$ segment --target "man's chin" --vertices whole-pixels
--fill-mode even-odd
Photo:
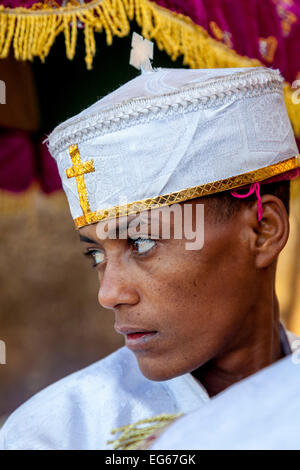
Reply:
[[[157,359],[157,364],[148,364],[144,360],[137,358],[139,368],[144,377],[152,381],[164,381],[172,379],[182,374],[176,371],[172,371],[165,366],[163,367],[164,363],[162,359]]]
[[[140,367],[141,372],[144,376],[146,378],[149,380],[154,381],[164,381],[169,380],[176,377],[178,375],[170,375],[166,373],[163,373],[154,371],[150,371],[144,372]]]

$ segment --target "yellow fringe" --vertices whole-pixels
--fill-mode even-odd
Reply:
[[[62,189],[51,192],[53,193],[47,194],[43,193],[38,182],[33,182],[26,190],[16,193],[18,192],[9,191],[4,189],[0,189],[0,219],[2,217],[23,214],[27,213],[27,211],[34,211],[35,209],[37,198],[41,199],[42,198],[53,205],[53,207],[60,207],[67,210],[68,206],[65,195]]]
[[[24,191],[18,193],[2,189],[0,191],[0,217],[4,215],[9,215],[23,213],[24,210],[30,208],[33,204],[33,200],[36,194],[40,191],[40,186],[36,183],[32,183],[30,187]]]
[[[293,100],[293,93],[295,92],[295,88],[294,91],[286,81],[284,87],[284,92],[285,102],[287,109],[289,117],[293,126],[294,134],[295,132],[296,137],[300,138],[300,103],[296,104]]]
[[[143,442],[156,431],[169,424],[182,415],[182,413],[178,413],[176,414],[162,414],[157,416],[142,420],[132,424],[120,427],[111,431],[111,435],[112,434],[122,433],[117,439],[108,441],[107,444],[112,444],[115,451],[116,449],[124,450],[135,450],[140,447]],[[141,426],[146,424],[150,426],[142,427]]]
[[[62,32],[64,33],[67,59],[72,60],[75,55],[77,40],[77,26],[81,24],[83,28],[86,52],[85,60],[88,70],[92,68],[93,59],[96,53],[95,32],[105,32],[107,44],[111,46],[114,36],[125,37],[130,33],[130,22],[134,19],[140,27],[145,38],[156,41],[158,48],[167,52],[172,60],[176,60],[179,56],[183,56],[183,63],[191,68],[207,68],[250,67],[263,65],[259,60],[240,55],[222,43],[212,38],[204,28],[195,24],[189,17],[169,11],[149,0],[93,0],[89,3],[82,5],[75,0],[70,1],[65,7],[61,7],[53,0],[49,3],[38,3],[29,9],[22,7],[11,9],[0,5],[0,58],[7,58],[12,44],[14,50],[15,58],[21,60],[32,60],[37,56],[44,62],[57,36]],[[292,102],[292,90],[288,82],[285,86],[285,96],[287,109],[296,134],[300,138],[300,107]]]
[[[108,45],[112,44],[113,36],[124,37],[130,33],[130,21],[135,19],[141,28],[143,36],[149,39],[155,39],[159,48],[166,51],[174,61],[178,56],[183,55],[185,64],[193,68],[208,67],[235,67],[260,65],[259,61],[240,56],[222,44],[211,38],[204,28],[195,24],[187,17],[169,11],[148,0],[95,0],[83,5],[73,0],[64,7],[60,7],[57,3],[38,3],[30,8],[19,7],[13,9],[0,6],[0,59],[8,56],[11,44],[13,44],[15,58],[21,60],[31,60],[38,55],[43,62],[59,33],[64,32],[67,58],[74,59],[77,37],[77,23],[80,22],[84,28],[87,67],[91,69],[95,50],[95,43],[94,32],[105,31]]]

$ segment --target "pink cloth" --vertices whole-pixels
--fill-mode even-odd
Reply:
[[[41,143],[36,144],[34,138],[29,132],[12,129],[0,129],[0,188],[6,190],[16,192],[24,191],[35,181],[39,182],[44,192],[49,193],[62,188],[61,180],[59,176],[56,163],[49,153],[45,145]]]
[[[39,180],[41,187],[45,193],[50,193],[57,190],[62,189],[61,179],[59,175],[57,166],[56,162],[49,152],[45,144],[43,144],[41,139],[37,146],[38,159],[39,163]]]
[[[156,3],[168,9],[189,16],[195,23],[204,27],[212,36],[233,48],[239,54],[258,59],[264,64],[270,67],[279,69],[287,81],[292,83],[300,72],[300,56],[299,52],[300,36],[300,0],[224,0],[155,0]],[[219,38],[223,33],[223,39]]]
[[[29,8],[36,3],[40,3],[40,0],[39,1],[33,0],[5,0],[0,3],[6,7],[11,8],[24,7]],[[57,3],[62,3],[58,1]]]
[[[29,133],[24,131],[10,130],[0,130],[0,188],[6,190],[17,192],[26,190],[37,177],[35,161],[35,151],[32,139]]]
[[[33,5],[37,3],[43,3],[43,0],[5,0],[0,2],[6,7],[12,8],[23,7],[29,8]],[[57,2],[55,3],[61,4],[62,2],[62,0],[54,0]],[[84,3],[88,3],[87,1]]]

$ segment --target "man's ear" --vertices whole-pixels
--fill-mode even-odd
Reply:
[[[263,211],[262,220],[258,223],[257,214],[257,202],[250,206],[246,216],[251,230],[252,230],[250,240],[251,248],[255,256],[255,264],[258,269],[265,268],[274,262],[286,244],[289,236],[289,218],[284,205],[280,199],[272,195],[267,194],[262,196]]]

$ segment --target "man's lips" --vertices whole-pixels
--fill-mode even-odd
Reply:
[[[152,334],[154,332],[135,332],[137,333],[126,334],[127,338],[131,340],[140,338],[146,335]]]
[[[126,346],[131,349],[136,350],[145,348],[152,339],[158,335],[158,332],[154,330],[147,330],[137,327],[131,327],[125,326],[121,327],[115,326],[116,332],[125,336],[126,338]]]
[[[156,332],[155,330],[146,329],[138,326],[126,326],[128,325],[120,326],[116,324],[114,326],[116,332],[125,336],[137,334],[144,334]]]

